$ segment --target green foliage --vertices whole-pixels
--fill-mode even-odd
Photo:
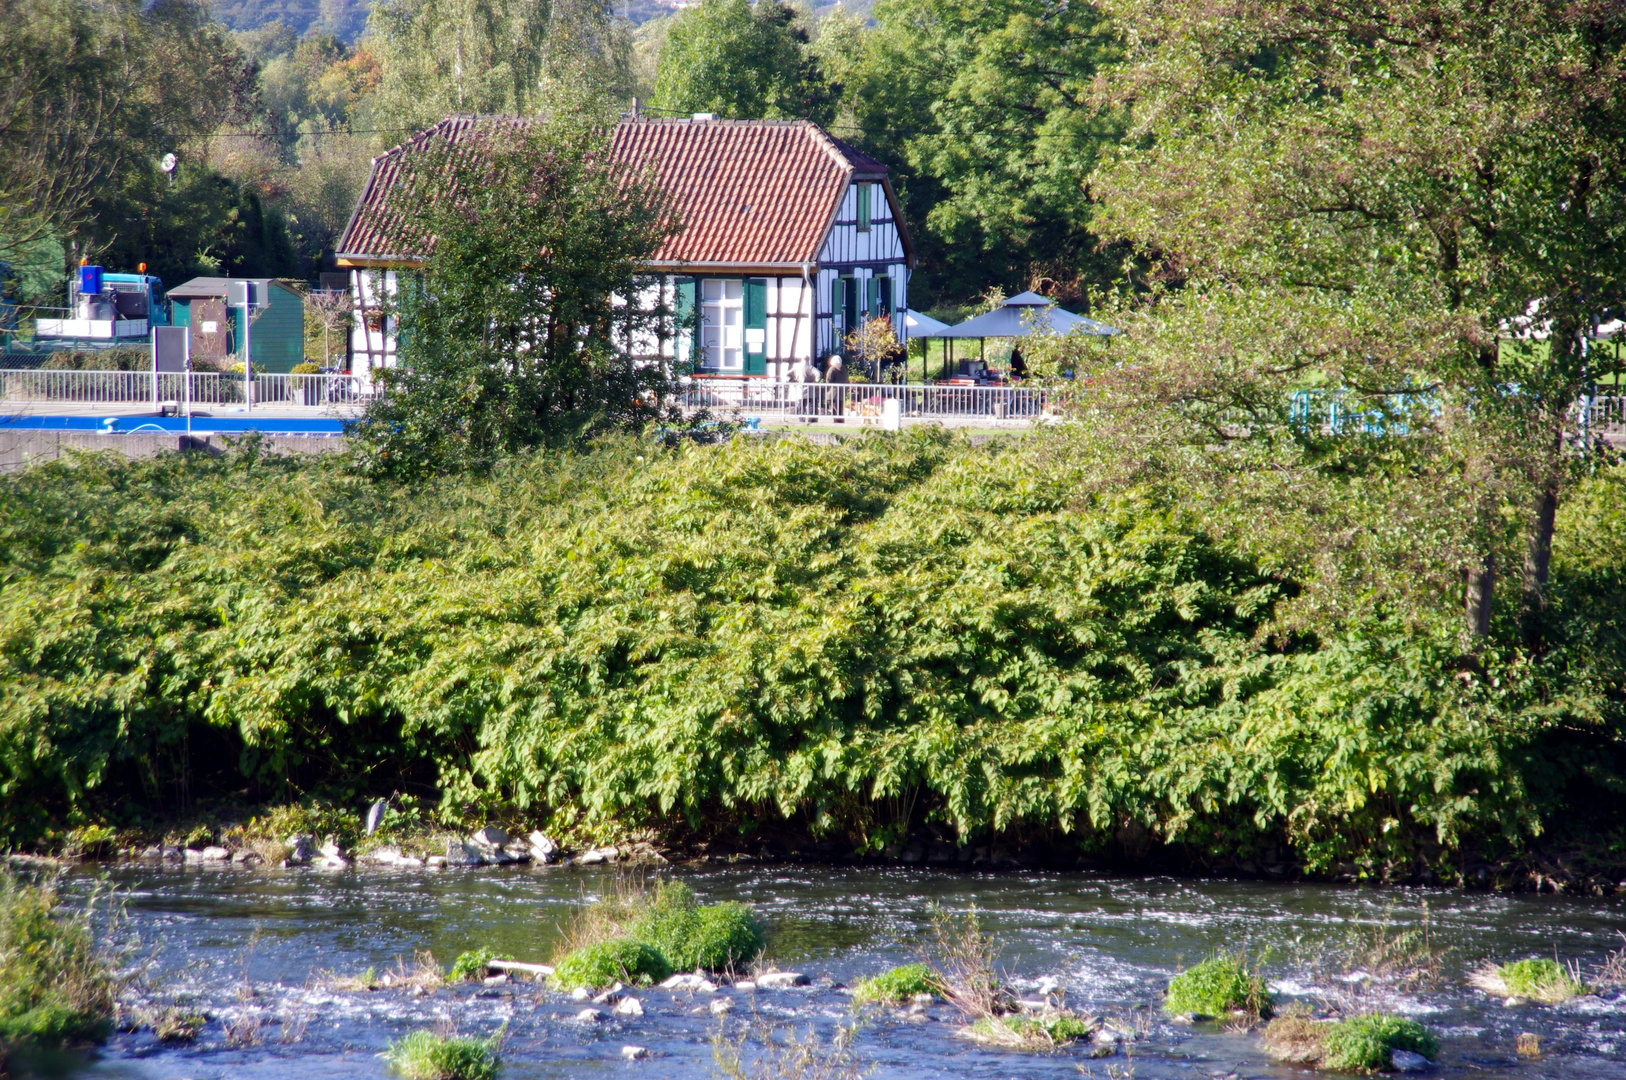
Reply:
[[[406,773],[441,785],[446,810],[575,813],[582,829],[685,823],[701,831],[785,818],[862,848],[878,850],[927,819],[967,835],[1017,829],[1105,845],[1126,820],[1194,851],[1231,855],[1277,839],[1317,870],[1347,859],[1372,876],[1474,837],[1526,838],[1582,794],[1602,812],[1612,803],[1594,785],[1620,772],[1609,743],[1621,720],[1605,689],[1623,684],[1604,630],[1580,627],[1552,668],[1491,651],[1472,680],[1461,678],[1456,630],[1417,632],[1374,615],[1327,636],[1261,634],[1295,581],[1273,580],[1152,487],[1104,491],[1056,438],[976,448],[936,434],[815,446],[795,440],[678,447],[615,439],[583,452],[523,455],[483,477],[443,477],[409,487],[362,480],[330,463],[257,457],[67,460],[0,477],[0,831],[8,843],[28,843],[71,814],[97,815],[190,782],[194,793],[305,790],[355,808]],[[1614,550],[1584,515],[1566,519],[1553,577],[1562,622],[1601,612],[1618,631],[1626,597],[1603,571]],[[348,810],[274,829],[354,836],[357,815]],[[1602,471],[1593,483],[1612,491],[1624,478]]]
[[[142,371],[144,366],[149,371],[152,363],[150,349],[133,346],[116,346],[112,348],[81,351],[73,350],[60,350],[52,353],[40,368],[48,370]]]
[[[886,1004],[903,1004],[918,994],[943,995],[944,989],[941,980],[926,964],[917,963],[896,967],[876,976],[858,980],[853,986],[851,1000],[854,1005],[873,1003]]]
[[[616,304],[613,297],[642,295],[635,278],[635,261],[652,256],[663,235],[660,194],[641,177],[631,177],[612,164],[605,128],[564,115],[514,125],[488,121],[460,149],[441,141],[424,144],[402,160],[403,179],[393,191],[407,220],[393,242],[420,248],[435,238],[422,278],[411,278],[400,301],[401,367],[383,373],[390,393],[375,400],[352,432],[368,470],[400,476],[489,467],[520,449],[622,427],[636,427],[661,416],[669,379],[661,365],[634,364],[626,351],[630,336],[653,329],[654,312]]]
[[[486,948],[461,952],[446,972],[446,978],[450,981],[469,981],[482,978],[486,975],[491,960],[497,957]]]
[[[1319,1063],[1321,1068],[1339,1071],[1375,1071],[1390,1069],[1390,1051],[1398,1049],[1420,1054],[1432,1060],[1438,1053],[1438,1041],[1423,1026],[1412,1020],[1388,1014],[1367,1014],[1349,1018],[1328,1026],[1323,1035],[1324,1053]]]
[[[828,119],[834,99],[816,58],[808,47],[808,34],[796,9],[778,0],[752,4],[745,0],[706,0],[678,15],[670,24],[661,53],[652,106],[656,112],[680,116],[707,111],[731,119]]]
[[[1588,989],[1554,959],[1527,959],[1500,965],[1496,970],[1506,991],[1510,995],[1546,1002],[1562,1002],[1586,993]]]
[[[1123,128],[1122,111],[1101,108],[1095,80],[1111,74],[1121,54],[1117,28],[1095,5],[1009,0],[970,4],[956,0],[880,0],[875,7],[875,29],[853,36],[845,60],[843,105],[860,145],[899,170],[906,215],[925,259],[920,281],[911,278],[911,301],[969,299],[997,282],[1013,293],[1045,278],[1068,300],[1115,280],[1123,252],[1101,247],[1092,232],[1095,199],[1080,196],[1099,158],[1115,144]]]
[[[392,128],[424,128],[454,114],[532,115],[550,103],[549,88],[562,82],[614,97],[627,85],[628,44],[623,31],[604,4],[540,4],[526,0],[497,0],[479,5],[447,4],[432,0],[384,0],[373,7],[368,23],[367,48],[377,56],[382,74],[373,108],[379,120]]]
[[[766,945],[763,932],[749,905],[733,902],[703,906],[697,904],[691,890],[680,882],[662,882],[645,909],[628,927],[629,936],[657,949],[676,971],[728,971],[756,956]]]
[[[986,1016],[980,1018],[971,1025],[971,1034],[983,1041],[1029,1049],[1045,1049],[1067,1045],[1089,1036],[1093,1026],[1086,1020],[1068,1013]]]
[[[1272,1001],[1263,976],[1249,969],[1242,959],[1221,955],[1209,959],[1172,978],[1162,1008],[1172,1015],[1193,1014],[1213,1018],[1225,1018],[1236,1010],[1255,1016],[1268,1015]]]
[[[52,1048],[71,1043],[100,1041],[110,1029],[117,983],[108,961],[96,949],[87,919],[63,917],[56,912],[56,897],[49,889],[31,886],[7,875],[0,877],[0,1071],[9,1053],[22,1046]]]
[[[500,1039],[482,1039],[450,1037],[425,1030],[419,1030],[392,1041],[382,1055],[393,1072],[405,1080],[494,1080],[501,1063],[497,1051]]]
[[[320,364],[312,361],[304,361],[293,366],[290,370],[290,374],[300,375],[319,374],[321,370]]]
[[[628,938],[620,938],[584,946],[572,952],[557,964],[549,983],[559,989],[572,989],[583,986],[596,990],[607,987],[618,981],[628,985],[648,985],[664,981],[672,972],[671,965],[659,950],[648,944]]]

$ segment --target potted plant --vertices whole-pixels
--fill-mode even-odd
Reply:
[[[322,369],[316,362],[305,360],[291,368],[290,374],[295,377],[291,381],[300,403],[306,406],[314,406],[320,404],[320,379],[304,377],[318,375]]]

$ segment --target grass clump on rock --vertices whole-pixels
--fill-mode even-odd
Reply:
[[[0,1073],[4,1073],[5,1060],[21,1047],[55,1048],[74,1043],[94,1042],[106,1037],[113,1015],[117,981],[105,957],[96,949],[88,922],[82,917],[58,918],[56,895],[50,888],[35,887],[6,877],[0,880]]]
[[[1271,998],[1262,975],[1250,970],[1241,957],[1222,955],[1206,960],[1171,979],[1163,1007],[1169,1015],[1220,1018],[1237,1012],[1262,1017],[1270,1014]]]
[[[587,945],[572,951],[558,963],[551,981],[556,989],[570,990],[581,987],[597,990],[619,982],[630,985],[648,985],[662,981],[672,974],[672,966],[663,953],[649,944],[629,938],[618,938]]]
[[[1573,972],[1553,959],[1527,959],[1500,965],[1487,965],[1474,972],[1469,978],[1471,984],[1497,996],[1525,998],[1547,1004],[1559,1004],[1590,993],[1591,989],[1579,980]]]
[[[859,980],[853,985],[851,1001],[854,1005],[877,1004],[902,1004],[923,993],[939,997],[944,995],[944,985],[942,979],[927,964],[915,963],[896,967],[876,976]]]
[[[765,944],[764,934],[749,905],[733,902],[702,906],[698,905],[692,891],[681,882],[665,882],[659,886],[645,908],[630,924],[628,936],[661,951],[674,971],[725,971],[744,964],[761,952]]]
[[[382,1056],[393,1072],[405,1080],[493,1080],[500,1066],[497,1049],[500,1039],[461,1038],[441,1035],[421,1029],[391,1042]]]
[[[1391,1053],[1396,1050],[1410,1051],[1432,1060],[1438,1053],[1438,1042],[1422,1025],[1412,1020],[1388,1014],[1366,1014],[1349,1018],[1329,1025],[1324,1038],[1325,1052],[1319,1064],[1324,1069],[1343,1071],[1370,1071],[1388,1069],[1391,1065]]]
[[[1324,1070],[1352,1072],[1382,1071],[1393,1068],[1392,1056],[1395,1051],[1407,1051],[1432,1060],[1438,1053],[1438,1040],[1416,1021],[1390,1014],[1362,1014],[1339,1021],[1317,1021],[1304,1014],[1287,1015],[1273,1020],[1264,1031],[1263,1045],[1268,1055],[1279,1062],[1312,1066]]]
[[[1067,1011],[1059,1011],[1052,1013],[988,1016],[979,1019],[967,1029],[967,1034],[976,1041],[1030,1050],[1058,1048],[1088,1037],[1094,1027],[1089,1021]]]
[[[485,977],[491,961],[499,958],[487,949],[479,949],[461,952],[455,959],[445,975],[446,980],[453,982],[468,981]]]

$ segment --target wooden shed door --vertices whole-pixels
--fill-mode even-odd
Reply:
[[[220,360],[229,355],[232,324],[225,302],[221,299],[197,299],[190,304],[190,349],[193,359]]]

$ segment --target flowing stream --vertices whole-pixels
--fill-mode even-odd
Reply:
[[[150,960],[147,994],[192,1005],[210,1018],[196,1042],[163,1046],[148,1031],[117,1032],[99,1056],[70,1070],[77,1077],[294,1079],[385,1076],[378,1054],[389,1040],[421,1026],[484,1036],[505,1025],[504,1078],[713,1076],[713,999],[731,997],[730,1026],[753,1017],[830,1037],[851,1015],[844,984],[916,958],[933,903],[958,912],[973,906],[1002,949],[1000,968],[1025,997],[1047,976],[1060,982],[1069,1005],[1139,1033],[1126,1050],[1092,1060],[1087,1046],[1039,1055],[986,1047],[961,1037],[955,1012],[939,1004],[914,1017],[887,1010],[866,1020],[855,1045],[876,1078],[1171,1078],[1307,1076],[1304,1070],[1270,1064],[1253,1034],[1172,1022],[1157,1014],[1161,993],[1171,974],[1217,951],[1244,949],[1263,962],[1282,998],[1352,995],[1424,1022],[1442,1039],[1437,1076],[1580,1078],[1626,1077],[1626,989],[1555,1006],[1505,1004],[1465,985],[1463,975],[1483,961],[1555,956],[1592,970],[1624,942],[1626,906],[1619,898],[1596,900],[1422,890],[1036,873],[986,874],[796,865],[665,871],[688,882],[703,903],[739,899],[754,904],[769,930],[769,956],[780,968],[810,975],[809,987],[775,991],[638,992],[646,1014],[589,1024],[576,1019],[583,1004],[528,982],[453,985],[419,997],[403,988],[341,993],[323,989],[324,975],[391,969],[426,949],[443,963],[479,945],[524,960],[546,961],[573,908],[615,884],[613,871],[517,868],[463,872],[117,868],[73,874],[67,892],[81,900],[111,887],[125,912],[119,932]],[[1438,985],[1410,993],[1367,980],[1326,959],[1352,938],[1416,928],[1426,916],[1432,944],[1448,951]],[[1538,1036],[1542,1057],[1520,1058],[1514,1047],[1522,1032]],[[623,1060],[627,1045],[646,1047],[649,1059]]]

